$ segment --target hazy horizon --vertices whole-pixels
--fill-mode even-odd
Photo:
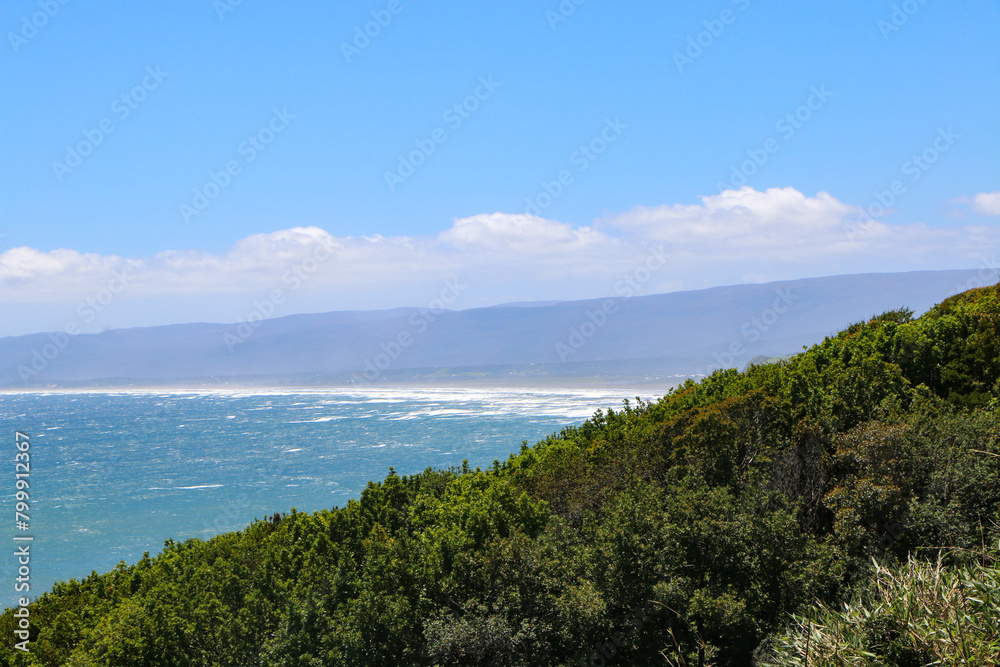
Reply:
[[[787,283],[802,280],[903,273],[944,272],[954,272],[967,271],[979,277],[978,283],[967,288],[995,282],[1000,278],[1000,261],[994,256],[983,260],[979,268],[974,270],[966,268],[922,269],[900,272],[881,272],[877,271],[802,277],[798,279],[790,279],[709,285],[698,288],[672,290],[655,293],[636,292],[628,295],[609,293],[574,299],[546,299],[515,301],[502,301],[485,305],[457,304],[440,307],[444,303],[438,299],[422,305],[400,305],[382,308],[378,307],[335,310],[304,310],[274,314],[274,318],[290,317],[345,312],[381,312],[395,310],[416,310],[433,308],[446,312],[455,312],[480,309],[512,307],[532,308],[581,301],[599,301],[603,299],[639,296],[659,296],[677,293],[699,292],[742,285],[763,285]],[[101,333],[105,331],[196,324],[234,325],[248,322],[246,317],[227,320],[215,319],[178,319],[180,315],[170,315],[168,320],[145,319],[141,312],[136,315],[138,321],[113,327],[106,325],[98,329],[79,324],[87,319],[79,317],[80,312],[87,313],[91,310],[87,307],[68,320],[68,324],[77,325],[78,333]],[[23,323],[26,329],[9,333],[0,333],[0,338],[49,333],[66,329],[65,325],[60,329],[43,330],[27,329],[28,324]],[[268,300],[257,300],[250,313],[261,312],[260,305]],[[159,308],[155,312],[160,315],[164,309]]]

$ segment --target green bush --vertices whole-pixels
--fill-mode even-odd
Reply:
[[[1000,574],[994,553],[991,565],[976,564],[945,567],[940,560],[934,564],[912,560],[902,566],[890,569],[876,564],[872,584],[858,599],[837,609],[819,605],[802,616],[795,616],[788,630],[772,639],[768,655],[758,662],[761,667],[795,666],[830,667],[860,666],[921,667],[932,665],[965,665],[981,667],[994,667],[1000,663]]]

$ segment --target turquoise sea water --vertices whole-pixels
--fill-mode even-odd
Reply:
[[[160,550],[165,539],[208,538],[217,533],[242,528],[256,518],[291,509],[309,511],[340,506],[357,497],[369,480],[383,480],[391,465],[401,475],[463,463],[484,467],[517,451],[523,439],[532,444],[567,425],[578,424],[602,408],[619,408],[626,394],[593,390],[429,389],[363,388],[322,390],[65,392],[0,394],[0,420],[7,474],[0,474],[1,516],[12,554],[15,535],[32,535],[31,596],[32,600],[56,582],[109,570],[121,560],[129,563]],[[15,528],[15,430],[31,435],[30,529],[24,533]],[[0,604],[13,605],[17,562],[12,555],[0,558]]]

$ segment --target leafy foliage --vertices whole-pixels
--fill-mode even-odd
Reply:
[[[911,560],[905,566],[891,570],[875,564],[874,584],[859,600],[838,610],[818,606],[803,617],[795,616],[789,630],[774,639],[767,658],[760,662],[761,667],[793,666],[834,667],[853,665],[897,665],[901,667],[947,664],[976,665],[980,667],[996,667],[1000,662],[1000,568],[978,564],[950,568]]]

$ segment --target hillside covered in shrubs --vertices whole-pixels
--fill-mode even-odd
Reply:
[[[996,665],[1000,628],[1000,582],[996,563],[1000,526],[1000,289],[988,286],[952,297],[919,318],[899,309],[857,324],[786,361],[715,373],[699,383],[689,381],[655,403],[627,403],[529,447],[487,469],[433,470],[373,483],[345,507],[309,514],[291,511],[208,540],[168,541],[162,553],[87,579],[59,584],[32,604],[31,654],[14,651],[6,640],[0,658],[10,665],[298,667],[326,665],[719,665]],[[15,622],[10,609],[0,619],[0,635],[12,638]]]

